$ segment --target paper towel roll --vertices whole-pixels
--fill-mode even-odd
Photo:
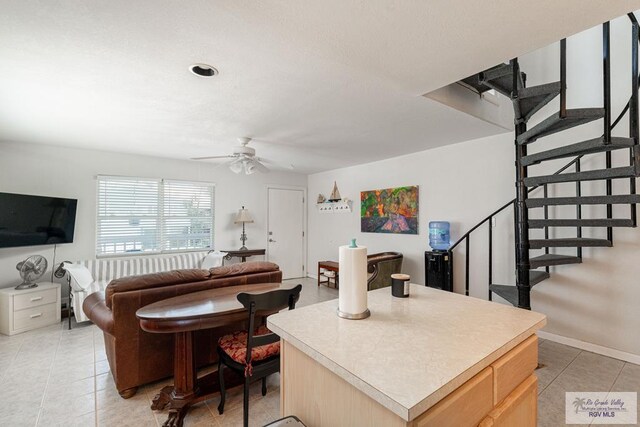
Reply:
[[[356,247],[342,246],[339,249],[339,299],[338,306],[340,314],[348,316],[353,315],[358,316],[367,312],[367,248],[363,246]]]

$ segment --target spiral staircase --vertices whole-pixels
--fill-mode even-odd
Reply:
[[[631,95],[624,109],[612,120],[611,92],[610,23],[602,24],[603,83],[602,88],[604,104],[587,108],[567,109],[566,39],[560,42],[560,80],[527,88],[525,73],[521,72],[517,58],[489,69],[462,81],[479,93],[491,90],[510,98],[514,108],[516,167],[516,198],[504,205],[477,224],[450,247],[451,253],[464,242],[466,247],[466,263],[465,292],[469,295],[469,239],[485,223],[489,228],[489,300],[496,294],[519,308],[531,309],[530,290],[537,284],[550,277],[550,267],[581,263],[583,247],[613,247],[613,229],[619,227],[637,227],[636,204],[640,202],[640,195],[636,194],[636,177],[640,175],[640,169],[638,85],[639,81],[638,62],[639,23],[631,12],[628,16],[631,23]],[[493,217],[514,206],[515,230],[516,285],[495,284],[492,279]],[[602,133],[582,141],[567,141],[566,145],[529,154],[528,149],[541,139],[595,121],[602,121]],[[553,174],[532,175],[533,168],[546,162],[573,157],[571,161]],[[544,106],[559,97],[559,110],[529,129],[528,124]],[[570,197],[548,197],[554,186],[563,183],[575,183],[575,195]],[[602,205],[607,214],[600,218],[583,218],[582,209],[585,205]],[[575,218],[555,218],[550,215],[550,207],[574,207]],[[603,194],[583,195],[583,183],[589,181],[602,181]],[[612,136],[612,131],[627,113],[629,117],[628,137]],[[584,170],[586,156],[604,156],[604,168]],[[583,237],[583,227],[606,228],[606,238]],[[553,228],[575,228],[575,236],[568,238],[550,238]],[[628,192],[613,194],[613,180],[629,180]],[[612,152],[625,150],[629,154],[623,165],[613,165]],[[629,205],[628,217],[613,217],[613,205]],[[542,209],[543,219],[530,219],[530,211]],[[571,248],[573,255],[555,253],[558,248]],[[534,190],[543,196],[532,198]]]

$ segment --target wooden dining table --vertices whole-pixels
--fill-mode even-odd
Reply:
[[[163,426],[168,427],[181,427],[190,406],[206,399],[220,391],[217,370],[198,378],[193,344],[194,331],[213,328],[240,322],[248,318],[248,312],[237,299],[237,295],[242,292],[261,293],[279,289],[287,289],[293,286],[279,283],[262,283],[257,284],[232,286],[201,291],[170,298],[140,308],[136,313],[143,330],[152,333],[175,333],[174,360],[174,384],[163,388],[152,401],[151,410],[161,410],[168,406],[169,415]],[[273,313],[262,313],[266,315]]]

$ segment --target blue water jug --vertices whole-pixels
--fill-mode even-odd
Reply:
[[[429,223],[429,244],[433,250],[447,250],[450,245],[450,223],[445,221],[433,221]]]

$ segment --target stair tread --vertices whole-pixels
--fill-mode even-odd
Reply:
[[[545,160],[550,160],[587,154],[610,151],[619,149],[630,148],[635,144],[633,138],[613,137],[610,144],[604,144],[604,137],[601,137],[564,146],[549,150],[527,155],[522,158],[522,165],[527,166],[539,163]]]
[[[604,108],[583,108],[581,109],[572,109],[566,110],[566,118],[561,118],[558,112],[554,114],[520,135],[516,139],[519,144],[527,144],[533,142],[539,138],[593,121],[604,117],[605,112]]]
[[[611,247],[612,243],[608,240],[604,239],[586,238],[556,238],[554,239],[530,239],[529,243],[531,249],[541,249],[547,247]]]
[[[537,96],[551,94],[556,92],[559,94],[562,86],[560,80],[555,82],[524,88],[519,91],[518,95],[521,99],[524,98],[529,98]]]
[[[531,270],[530,270],[529,274],[529,278],[530,286],[533,286],[532,287],[537,284],[550,277],[550,274],[545,271]]]
[[[462,80],[461,83],[472,88],[480,94],[487,91],[495,88],[485,84],[484,76],[490,79],[500,78],[512,74],[510,63],[502,63],[500,64],[478,73],[472,75]],[[508,93],[503,93],[502,90],[502,85],[499,91],[507,96],[510,96],[510,88]]]
[[[513,305],[516,306],[518,305],[518,292],[516,286],[508,285],[490,285],[489,287],[491,291],[506,300]]]
[[[513,69],[511,63],[504,63],[490,69],[484,71],[479,74],[479,82],[484,85],[510,98],[513,86],[513,76],[512,78]],[[520,72],[518,83],[518,89],[519,91],[524,88],[524,73]]]
[[[473,75],[459,81],[463,85],[470,88],[480,94],[487,91],[491,90],[491,88],[487,86],[480,82],[479,75],[477,73]]]
[[[583,227],[633,227],[634,223],[631,219],[621,218],[623,219],[615,218],[589,219],[581,218],[583,219],[537,219],[529,220],[528,224],[530,228],[543,228],[548,226],[563,227],[572,227],[576,226]]]
[[[517,306],[518,302],[518,294],[517,287],[513,285],[507,285],[491,284],[489,287],[490,290],[503,298],[511,303],[512,305]],[[546,271],[530,270],[529,273],[529,281],[531,288],[551,276]]]
[[[562,86],[561,81],[541,85],[520,89],[518,93],[518,98],[514,100],[514,108],[516,118],[520,117],[520,121],[526,122],[537,112],[543,107],[560,94]]]
[[[548,266],[572,264],[580,263],[583,261],[580,257],[564,255],[554,254],[544,254],[539,256],[530,258],[530,262],[531,268],[536,268]]]
[[[534,208],[547,206],[566,205],[579,205],[610,204],[627,204],[640,203],[640,195],[636,194],[629,195],[592,196],[572,197],[537,198],[527,199],[526,204],[528,208]]]
[[[628,166],[624,167],[594,170],[579,172],[567,173],[529,177],[524,179],[525,186],[531,187],[543,184],[579,181],[586,181],[606,179],[611,179],[631,177],[635,177],[635,170],[633,166]]]
[[[479,73],[481,81],[487,81],[506,76],[510,76],[512,73],[512,67],[511,63],[502,63],[483,71]]]

